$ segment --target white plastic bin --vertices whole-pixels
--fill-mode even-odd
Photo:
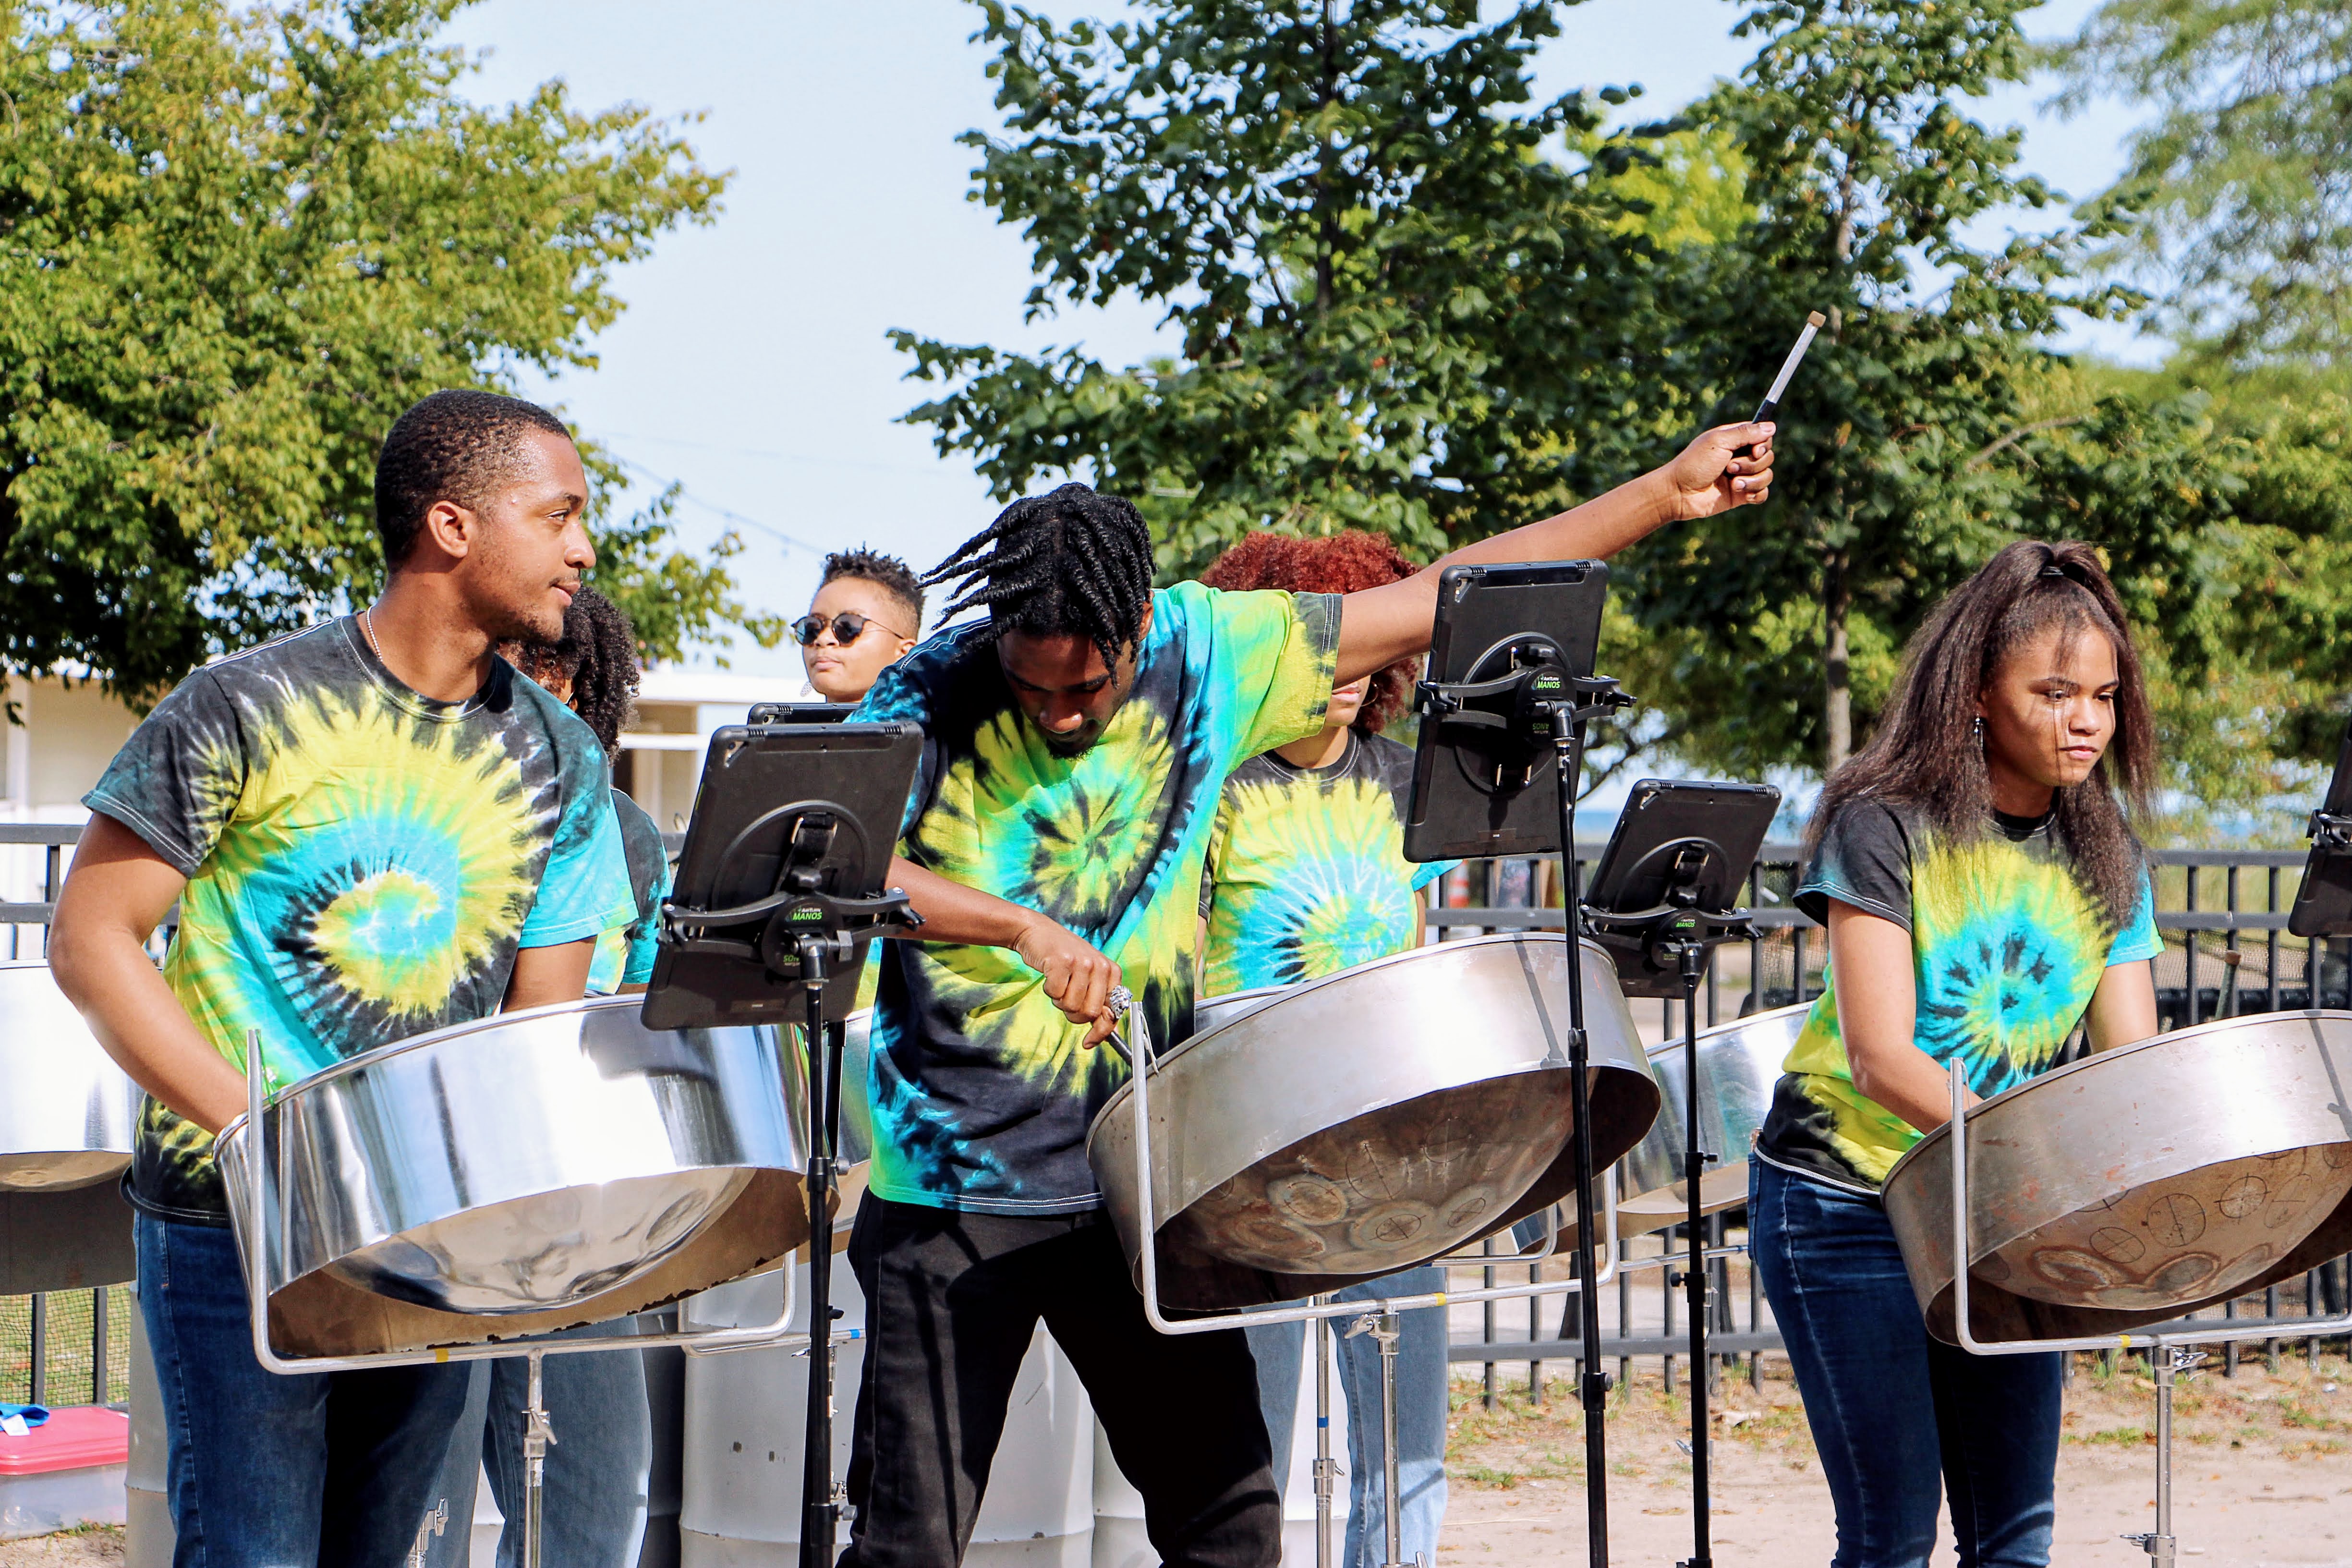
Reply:
[[[795,1351],[770,1350],[688,1359],[681,1544],[682,1568],[797,1568],[801,1520],[801,1475],[808,1359]],[[1074,1371],[1040,1326],[1018,1374],[1004,1430],[965,1568],[1088,1568],[1094,1520],[1094,1414]],[[780,1276],[771,1274],[707,1293],[688,1304],[694,1327],[754,1325],[773,1317]],[[846,1476],[863,1340],[836,1343],[834,1474]],[[865,1303],[849,1271],[837,1258],[833,1278],[839,1328],[863,1328]],[[801,1322],[806,1321],[806,1269],[802,1265],[798,1285]]]

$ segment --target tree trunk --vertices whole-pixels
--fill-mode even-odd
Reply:
[[[1840,552],[1830,556],[1825,574],[1824,588],[1825,631],[1824,778],[1843,765],[1851,755],[1853,743],[1848,626],[1851,600],[1844,555]]]

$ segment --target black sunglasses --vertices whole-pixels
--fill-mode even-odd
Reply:
[[[830,626],[837,644],[845,646],[856,642],[869,625],[878,626],[894,636],[901,636],[880,622],[853,612],[844,612],[832,618]],[[793,623],[790,629],[796,642],[804,647],[813,644],[829,624],[824,618],[813,613],[804,616]]]

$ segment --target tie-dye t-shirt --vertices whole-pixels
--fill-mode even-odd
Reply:
[[[1207,995],[1291,984],[1409,950],[1421,937],[1421,889],[1444,873],[1449,863],[1413,864],[1402,858],[1402,821],[1410,795],[1413,752],[1392,739],[1350,731],[1343,756],[1327,767],[1297,767],[1271,752],[1243,763],[1225,785],[1208,855],[1201,911],[1207,923],[1202,992]]]
[[[1320,729],[1332,682],[1339,615],[1337,596],[1221,593],[1187,583],[1157,593],[1133,687],[1095,746],[1074,757],[1056,754],[1015,705],[992,647],[970,626],[948,628],[884,672],[856,718],[916,721],[926,735],[900,851],[931,871],[1046,914],[1117,962],[1157,1044],[1191,1033],[1202,866],[1224,780],[1240,761]],[[886,941],[872,1031],[868,1090],[877,1145],[869,1185],[886,1199],[1013,1215],[1082,1212],[1101,1202],[1083,1147],[1089,1122],[1128,1073],[1114,1051],[1084,1048],[1085,1028],[1068,1021],[1044,993],[1042,977],[1004,948]]]
[[[564,944],[627,924],[636,917],[603,750],[584,721],[496,659],[484,689],[464,703],[435,702],[397,681],[370,650],[354,618],[312,627],[195,671],[132,734],[83,803],[124,825],[188,879],[163,974],[200,1033],[242,1069],[247,1028],[260,1029],[267,1079],[275,1089],[370,1048],[497,1012],[520,948]],[[225,1215],[210,1135],[149,1099],[142,1109],[131,1186],[135,1202],[165,1217],[215,1221]]]
[[[661,905],[673,883],[667,848],[656,823],[632,797],[616,788],[612,793],[613,808],[624,848],[635,900],[635,917],[628,925],[599,933],[586,988],[591,995],[616,994],[621,985],[649,984],[657,952]]]
[[[1825,923],[1832,899],[1897,923],[1911,933],[1915,960],[1916,1046],[1942,1067],[1958,1060],[1974,1092],[1990,1098],[2052,1068],[2083,1017],[2106,967],[2154,958],[2161,950],[2146,875],[2135,917],[2119,931],[2103,903],[2074,877],[2047,820],[2028,823],[2002,817],[1972,843],[1940,838],[1916,813],[1864,799],[1844,808],[1830,825],[1796,898],[1804,913]],[[1921,1133],[1856,1090],[1838,1024],[1835,976],[1830,974],[1785,1064],[1758,1149],[1772,1162],[1843,1185],[1874,1189]]]

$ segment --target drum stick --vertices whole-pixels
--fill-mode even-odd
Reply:
[[[1751,422],[1759,423],[1776,418],[1780,402],[1818,331],[1827,321],[1822,312],[1809,312],[1806,325],[1781,366],[1765,398],[1760,402],[1752,416]],[[1752,455],[1752,446],[1743,446],[1735,452],[1736,458]]]

